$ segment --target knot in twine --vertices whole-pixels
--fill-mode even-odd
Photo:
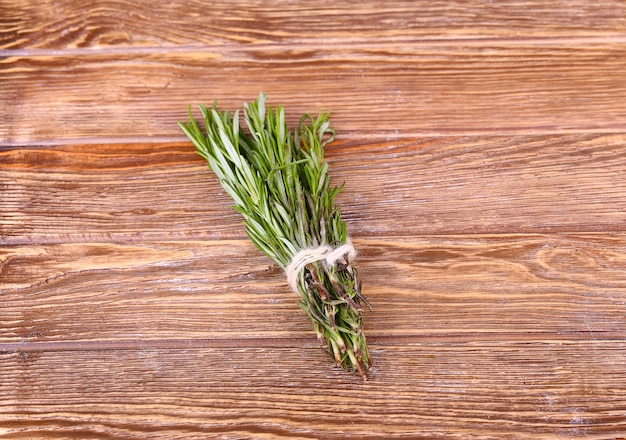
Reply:
[[[298,275],[307,265],[319,261],[323,261],[330,266],[335,265],[340,258],[347,254],[350,261],[356,257],[356,250],[348,237],[346,243],[336,248],[334,248],[329,245],[324,245],[314,248],[306,248],[299,251],[292,259],[285,269],[289,285],[294,292],[298,293],[297,282]]]

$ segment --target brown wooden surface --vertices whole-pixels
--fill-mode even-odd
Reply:
[[[206,438],[233,439],[318,438],[626,438],[626,4],[620,1],[494,2],[469,1],[301,2],[102,1],[0,1],[0,438]],[[363,289],[375,309],[364,316],[375,363],[368,382],[334,368],[318,345],[281,272],[247,240],[228,198],[176,126],[190,104],[217,100],[231,110],[256,97],[263,89],[272,104],[284,103],[292,123],[303,113],[329,109],[339,137],[326,149],[334,180],[346,184],[339,201],[359,252]]]

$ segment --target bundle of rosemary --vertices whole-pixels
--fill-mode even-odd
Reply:
[[[254,103],[244,103],[244,119],[249,133],[240,130],[239,111],[234,113],[218,111],[214,102],[212,109],[200,104],[206,132],[203,133],[189,108],[189,122],[178,124],[217,176],[223,187],[235,202],[235,209],[243,215],[247,234],[257,247],[279,265],[286,272],[290,288],[300,294],[299,306],[309,315],[318,338],[327,348],[337,364],[345,369],[356,370],[365,378],[371,364],[363,328],[361,303],[369,305],[361,293],[361,287],[353,261],[356,253],[347,235],[346,227],[333,200],[342,187],[332,187],[327,163],[324,159],[324,146],[334,139],[335,134],[329,125],[329,114],[320,113],[317,117],[307,114],[301,118],[298,128],[292,133],[286,125],[284,107],[266,108],[265,96],[262,92]]]

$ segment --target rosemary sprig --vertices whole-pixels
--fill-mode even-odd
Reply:
[[[244,216],[246,233],[257,247],[285,270],[296,255],[304,249],[315,249],[321,246],[340,247],[348,241],[346,226],[334,201],[343,186],[332,186],[327,163],[324,159],[324,147],[336,137],[329,124],[329,113],[320,113],[316,118],[309,114],[302,116],[298,128],[292,133],[286,125],[284,107],[278,106],[274,109],[265,105],[266,97],[262,92],[254,103],[244,103],[244,120],[249,132],[241,131],[239,112],[218,111],[216,102],[212,108],[199,105],[204,121],[204,134],[189,109],[189,122],[178,124],[195,145],[198,153],[205,159],[235,203],[234,208]],[[310,317],[319,340],[326,345],[335,362],[344,369],[356,370],[365,378],[370,365],[370,358],[363,329],[362,304],[370,305],[362,295],[357,272],[347,252],[332,265],[323,260],[306,264],[298,274],[295,283],[300,296],[299,305]]]

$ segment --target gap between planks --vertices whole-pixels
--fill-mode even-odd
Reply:
[[[223,348],[233,349],[248,348],[292,348],[315,349],[320,346],[312,335],[312,338],[262,337],[171,339],[135,340],[63,341],[53,341],[10,343],[0,343],[0,354],[61,351],[65,352],[78,351],[84,352],[95,351],[162,350],[214,349]],[[528,345],[590,345],[619,342],[626,343],[626,339],[616,338],[564,338],[562,334],[539,331],[535,333],[521,332],[498,333],[498,340],[483,337],[485,332],[470,332],[451,335],[447,333],[422,335],[376,335],[368,337],[368,344],[371,349],[399,346],[426,346],[431,345],[451,347],[464,347],[468,349],[474,347],[499,346],[514,343],[520,343]]]
[[[495,42],[513,47],[518,46],[553,44],[572,46],[591,44],[626,44],[626,36],[623,32],[610,35],[578,37],[560,36],[554,37],[481,37],[429,38],[380,38],[373,42],[369,39],[355,38],[320,38],[307,38],[288,43],[260,43],[245,45],[237,43],[175,46],[117,47],[53,49],[0,49],[0,57],[33,57],[62,56],[121,55],[126,54],[145,55],[169,53],[188,53],[207,52],[216,53],[247,52],[251,50],[268,49],[278,49],[285,50],[306,48],[311,49],[352,48],[356,49],[365,48],[369,49],[378,48],[396,48],[400,45],[408,44],[426,47],[454,46],[460,44],[467,47],[479,47],[485,45],[491,45]]]
[[[407,130],[375,130],[366,132],[360,131],[345,131],[337,130],[337,137],[344,141],[355,139],[387,141],[396,141],[400,142],[410,138],[418,138],[472,136],[494,136],[503,137],[519,135],[538,136],[588,134],[611,135],[626,134],[626,125],[619,124],[614,126],[608,125],[601,127],[571,128],[540,127],[535,125],[522,127],[495,128],[485,127],[478,129],[465,128],[461,129],[449,129],[441,128],[432,131],[420,130],[415,131]],[[113,137],[109,136],[101,137],[39,139],[30,141],[13,141],[0,139],[0,152],[18,148],[27,149],[45,147],[92,145],[157,144],[172,143],[184,143],[194,147],[184,135],[179,136],[143,136]]]

